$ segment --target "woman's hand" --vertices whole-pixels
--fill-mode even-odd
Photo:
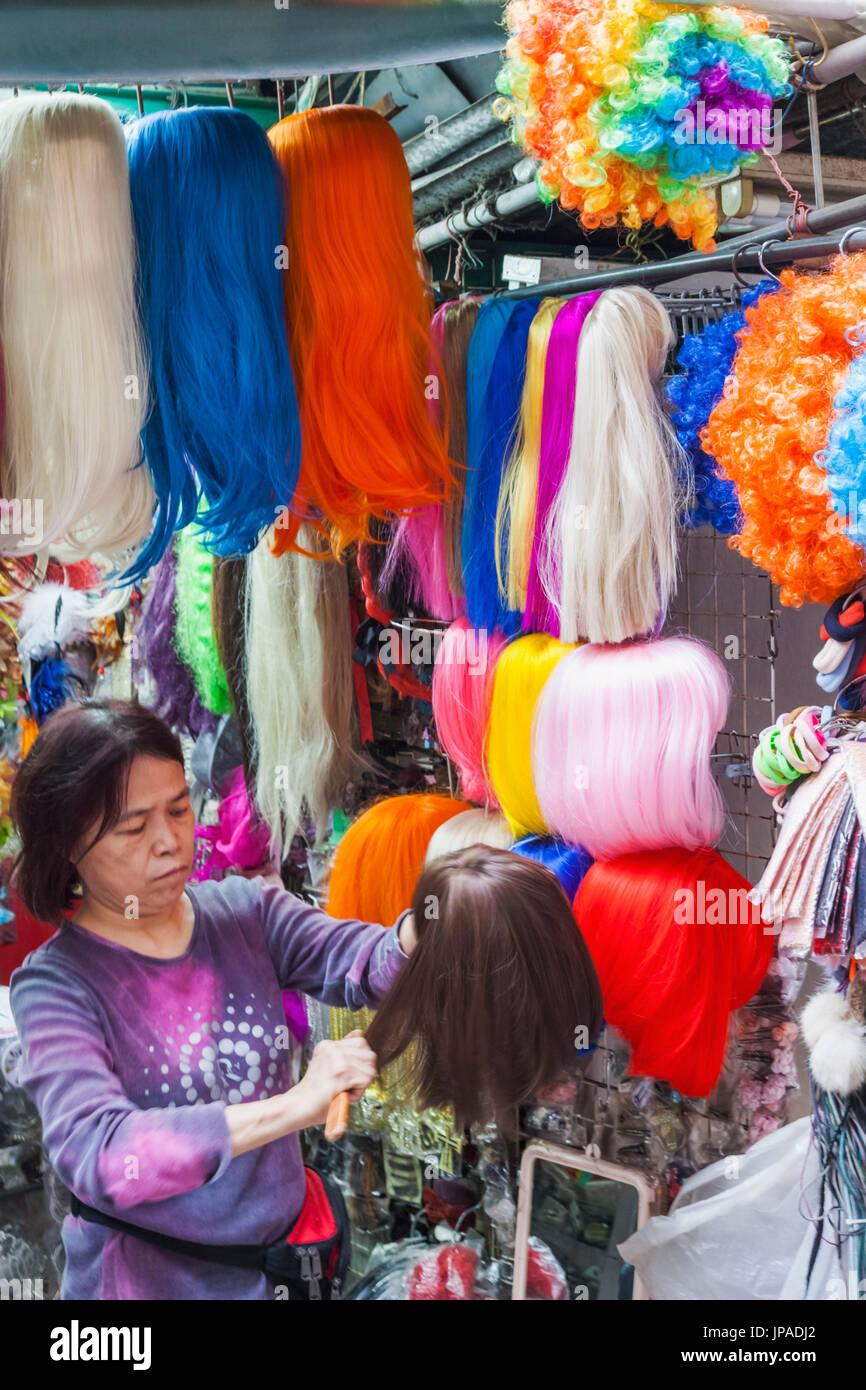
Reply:
[[[405,955],[410,956],[418,944],[418,940],[414,923],[414,914],[410,911],[404,918],[399,927],[398,938],[400,945]]]
[[[332,1098],[342,1091],[347,1091],[351,1101],[358,1100],[376,1076],[376,1058],[358,1029],[340,1041],[320,1041],[314,1049],[309,1067],[301,1080],[289,1094],[303,1106],[304,1127],[324,1124]]]

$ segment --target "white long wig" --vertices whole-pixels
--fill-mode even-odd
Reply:
[[[624,287],[605,291],[587,316],[580,342],[571,448],[563,482],[547,517],[541,582],[560,619],[560,638],[569,644],[583,638],[599,643],[615,643],[651,632],[666,609],[677,578],[676,522],[680,503],[677,476],[680,448],[659,398],[660,378],[674,333],[668,316],[660,301],[646,289]]]
[[[141,463],[140,435],[148,402],[148,370],[137,310],[135,256],[126,149],[120,121],[107,102],[82,94],[25,95],[0,104],[0,337],[4,355],[6,412],[2,459],[2,488],[4,497],[39,500],[42,510],[42,543],[65,539],[68,554],[120,557],[142,542],[151,526],[155,495],[147,466]],[[0,535],[1,550],[22,555],[39,549],[32,536]]]
[[[328,814],[341,787],[359,761],[352,749],[353,692],[352,643],[347,572],[342,564],[291,552],[275,557],[269,549],[269,532],[250,555],[245,572],[246,688],[255,746],[256,800],[261,815],[271,829],[271,846],[285,856],[306,812],[316,825],[317,842],[328,834]],[[308,550],[317,550],[319,538],[308,526],[299,530],[298,543]]]

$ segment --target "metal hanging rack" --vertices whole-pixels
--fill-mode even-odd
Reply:
[[[709,272],[764,272],[766,265],[786,265],[801,260],[818,259],[835,254],[841,249],[839,240],[823,233],[846,230],[841,245],[842,251],[866,250],[866,196],[861,196],[807,214],[806,221],[810,236],[794,237],[788,221],[784,220],[727,242],[723,247],[709,254],[694,252],[670,260],[647,263],[499,292],[498,297],[512,299],[535,298],[549,295],[568,296],[628,283],[650,286]]]

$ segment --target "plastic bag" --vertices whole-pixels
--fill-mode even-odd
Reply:
[[[618,1248],[623,1260],[633,1265],[653,1300],[734,1300],[827,1299],[832,1280],[839,1277],[839,1261],[832,1244],[823,1243],[808,1292],[805,1287],[809,1260],[816,1229],[805,1213],[808,1206],[817,1206],[818,1158],[811,1140],[811,1116],[807,1116],[765,1137],[743,1155],[725,1157],[687,1180],[667,1216],[655,1217]],[[810,1183],[813,1201],[801,1200],[801,1191]]]
[[[559,1301],[567,1299],[568,1294],[566,1277],[562,1266],[546,1243],[535,1237],[530,1237],[528,1244],[529,1248],[527,1266],[526,1296],[528,1300],[541,1301]]]

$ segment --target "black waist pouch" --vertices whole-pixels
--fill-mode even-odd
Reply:
[[[297,1301],[334,1301],[340,1297],[351,1254],[349,1223],[342,1192],[313,1168],[305,1167],[306,1194],[303,1208],[294,1227],[278,1240],[266,1246],[240,1245],[214,1245],[185,1240],[155,1232],[98,1211],[71,1195],[71,1215],[133,1236],[161,1249],[207,1262],[263,1272],[274,1287],[277,1297]]]

